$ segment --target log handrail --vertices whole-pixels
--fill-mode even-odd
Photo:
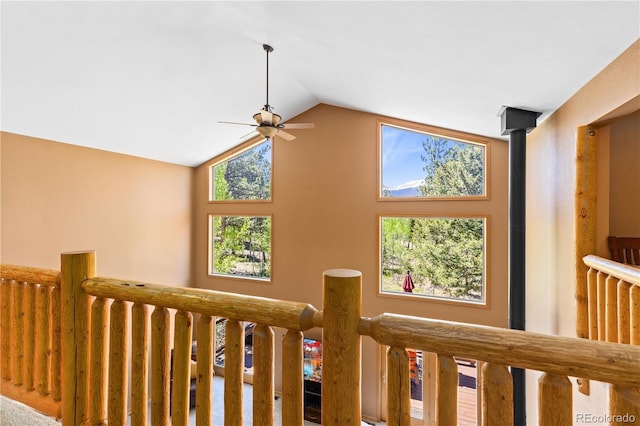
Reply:
[[[115,299],[166,307],[211,316],[215,316],[270,325],[287,329],[304,331],[322,324],[322,315],[317,309],[309,304],[211,290],[192,288],[177,288],[154,284],[97,277],[84,280],[83,286],[87,294],[100,297]]]
[[[621,263],[593,255],[588,255],[583,258],[584,263],[590,268],[607,274],[608,275],[619,279],[634,285],[640,286],[640,268]]]
[[[13,280],[19,282],[25,282],[49,286],[60,287],[60,271],[55,270],[31,267],[6,264],[2,264],[0,267],[0,276],[6,280]]]
[[[640,347],[614,344],[577,338],[547,335],[537,333],[493,327],[449,322],[395,314],[383,314],[370,319],[363,319],[360,323],[360,332],[371,337],[379,343],[394,347],[410,347],[414,349],[446,355],[456,356],[494,363],[547,372],[563,376],[588,377],[596,380],[630,386],[640,386]]]

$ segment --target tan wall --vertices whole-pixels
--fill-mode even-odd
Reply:
[[[611,124],[610,169],[610,235],[640,237],[640,178],[640,110]]]
[[[570,336],[575,336],[574,227],[574,190],[575,184],[576,128],[597,122],[613,111],[628,110],[628,106],[637,104],[640,94],[640,39],[580,90],[576,94],[529,135],[527,145],[527,309],[527,330]],[[575,413],[604,414],[601,389],[593,389],[598,396],[590,399],[574,393]],[[535,424],[536,414],[536,403],[535,390],[537,374],[531,372],[527,378],[527,413],[528,423]]]
[[[508,144],[503,141],[492,141],[491,200],[465,203],[459,201],[406,203],[377,201],[377,116],[361,112],[324,105],[320,105],[295,118],[294,122],[315,122],[315,130],[296,131],[296,141],[289,142],[276,138],[273,149],[273,199],[272,203],[208,204],[208,168],[206,164],[197,169],[195,183],[195,276],[198,287],[238,292],[305,302],[321,308],[321,281],[323,271],[334,268],[356,269],[363,273],[363,315],[371,316],[384,312],[392,312],[499,326],[507,326],[507,179]],[[424,298],[414,299],[378,295],[378,215],[391,212],[411,214],[490,214],[490,231],[493,237],[489,246],[490,269],[490,309],[435,302]],[[272,283],[268,284],[228,278],[215,278],[207,276],[207,216],[211,213],[273,214],[273,250]],[[378,347],[369,339],[364,339],[363,380],[363,413],[375,417],[378,413],[379,386]]]
[[[180,166],[3,132],[1,142],[1,248],[2,262],[59,269],[61,252],[96,249],[99,275],[182,286],[189,282],[191,267],[191,192],[193,169]]]

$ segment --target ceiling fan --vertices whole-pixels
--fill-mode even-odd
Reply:
[[[269,53],[273,52],[273,47],[263,43],[263,48],[266,53],[266,102],[263,108],[257,113],[252,116],[256,124],[221,121],[218,123],[244,125],[254,127],[259,134],[268,139],[277,135],[290,141],[296,138],[282,129],[310,129],[316,126],[312,123],[280,123],[281,116],[273,112],[273,107],[269,105]]]

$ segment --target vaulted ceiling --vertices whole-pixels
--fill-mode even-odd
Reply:
[[[251,116],[265,104],[265,42],[276,48],[270,57],[270,103],[286,121],[320,102],[499,138],[498,110],[505,105],[543,111],[542,121],[640,37],[640,1],[467,1],[286,2],[282,1],[130,2],[1,2],[1,21],[1,130],[190,166],[199,164],[239,143],[251,128],[217,123],[221,121],[251,122]]]

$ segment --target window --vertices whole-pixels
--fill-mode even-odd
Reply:
[[[243,277],[264,280],[269,280],[271,275],[271,225],[272,221],[270,216],[234,216],[210,215],[210,243],[209,247],[210,259],[210,274]]]
[[[434,297],[484,303],[485,299],[485,249],[486,217],[399,217],[385,216],[380,219],[381,272],[380,291],[384,293]]]
[[[255,145],[251,145],[245,150],[228,159],[213,165],[210,170],[210,201],[247,200],[271,200],[272,153],[271,140],[263,140]]]
[[[487,197],[486,172],[487,144],[472,142],[386,124],[380,124],[380,197],[384,199],[403,198],[416,198]]]

